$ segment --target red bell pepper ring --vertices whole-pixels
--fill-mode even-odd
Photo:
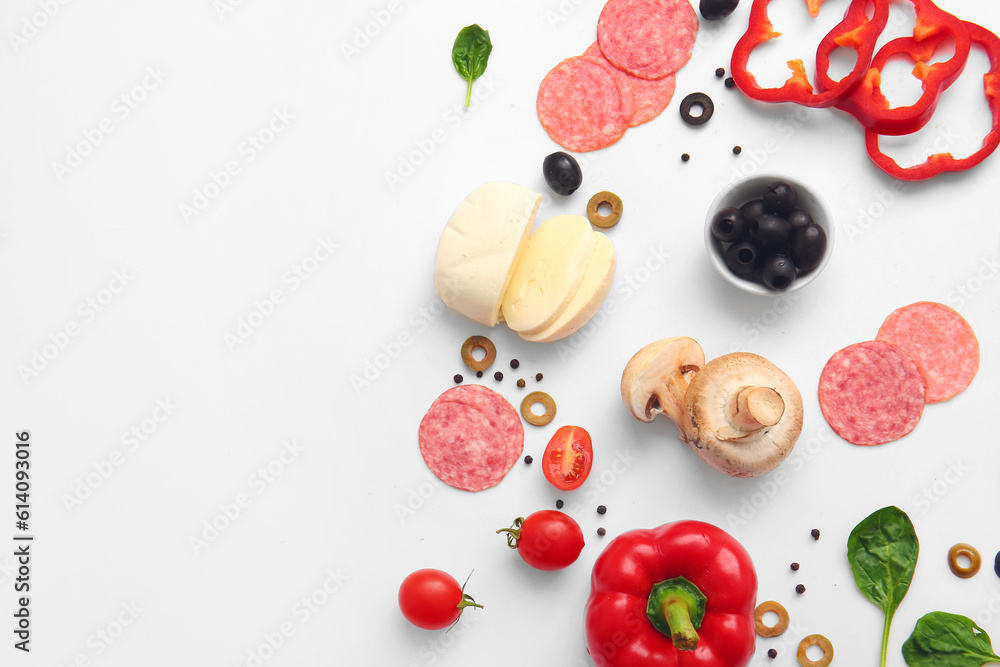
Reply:
[[[867,72],[873,56],[878,38],[887,24],[891,0],[872,0],[873,8],[873,19],[869,22],[865,22],[862,17],[856,15],[852,21],[848,22],[848,18],[855,9],[853,5],[848,8],[844,21],[824,36],[817,49],[816,58],[816,68],[817,88],[822,91],[828,91],[843,87],[848,80],[835,81],[829,75],[830,55],[837,49],[843,47],[855,51],[857,58],[854,69],[848,76],[856,76],[849,92],[840,99],[846,98],[855,89]],[[866,12],[866,3],[861,3],[857,11]],[[861,24],[854,28],[849,27],[855,24]]]
[[[861,83],[850,96],[835,106],[851,114],[866,128],[883,135],[900,135],[912,133],[924,126],[931,116],[943,91],[961,75],[966,63],[970,46],[970,36],[962,20],[938,8],[929,0],[910,0],[916,8],[916,24],[912,37],[901,37],[888,42],[876,53]],[[913,75],[921,81],[922,93],[918,101],[910,106],[891,108],[880,87],[882,71],[887,61],[894,56],[909,57],[914,63]],[[954,38],[955,52],[947,61],[926,65],[938,49],[948,38]],[[821,87],[826,83],[821,75],[818,80]]]
[[[964,26],[967,30],[973,43],[984,50],[990,59],[990,70],[983,76],[985,96],[992,114],[992,128],[985,138],[980,149],[965,158],[956,158],[950,153],[939,153],[930,155],[925,162],[909,167],[902,167],[893,159],[882,152],[879,145],[879,133],[868,129],[865,136],[867,152],[874,163],[885,172],[898,179],[911,181],[928,179],[942,172],[964,170],[975,166],[995,151],[1000,143],[1000,38],[985,28],[970,22],[965,22]]]
[[[889,11],[889,0],[876,0],[874,15],[870,20],[866,10],[870,0],[852,0],[844,17],[825,37],[819,48],[818,55],[825,53],[824,74],[828,65],[828,54],[838,47],[850,48],[858,54],[854,70],[837,83],[826,77],[826,84],[816,93],[800,59],[787,61],[793,75],[779,88],[762,88],[747,68],[750,55],[758,45],[781,35],[774,31],[768,15],[769,0],[754,0],[750,13],[748,29],[736,44],[731,63],[732,76],[740,90],[750,98],[766,102],[795,102],[805,106],[818,108],[832,106],[847,98],[862,81],[871,60],[877,38],[887,23]],[[819,3],[810,6],[810,12],[819,10]]]
[[[608,544],[593,566],[591,594],[587,603],[585,624],[588,652],[597,667],[744,667],[753,656],[755,643],[754,609],[756,604],[757,578],[751,558],[739,542],[717,526],[697,521],[679,521],[653,529],[628,531]]]

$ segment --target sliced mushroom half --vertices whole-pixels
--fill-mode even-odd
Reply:
[[[686,439],[693,450],[711,466],[734,477],[756,477],[773,469],[789,455],[802,429],[803,408],[800,394],[793,381],[775,365],[760,355],[740,352],[724,355],[712,360],[691,380],[683,404]]]
[[[684,397],[692,378],[705,364],[704,352],[695,340],[687,337],[677,337],[658,341],[641,348],[628,362],[622,377],[621,392],[624,403],[633,417],[644,422],[651,422],[660,414],[664,414],[673,421],[680,431],[682,439],[687,439],[684,427]]]

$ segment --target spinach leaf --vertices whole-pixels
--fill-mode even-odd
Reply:
[[[457,71],[468,83],[465,107],[469,107],[471,100],[471,94],[473,81],[481,76],[485,71],[492,48],[489,33],[477,24],[473,24],[462,29],[459,33],[455,41],[452,52],[452,60]]]
[[[885,667],[889,633],[893,615],[906,593],[912,580],[918,556],[919,546],[913,525],[908,516],[897,507],[891,506],[876,511],[858,524],[851,533],[848,540],[848,558],[857,586],[866,597],[882,609],[885,615],[880,663],[880,667]]]
[[[980,667],[987,663],[1000,663],[1000,656],[994,654],[989,636],[969,618],[939,611],[927,614],[919,619],[911,635],[902,646],[902,653],[907,664],[911,667]]]

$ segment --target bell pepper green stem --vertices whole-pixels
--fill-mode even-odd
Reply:
[[[679,597],[669,598],[663,603],[663,614],[667,623],[671,630],[671,637],[676,648],[683,650],[694,650],[697,646],[699,637],[691,622],[688,601]]]
[[[697,629],[701,627],[705,612],[706,597],[694,584],[682,577],[659,582],[652,587],[647,604],[647,617],[658,631],[671,637],[675,648],[684,651],[692,651],[697,648],[699,640]]]

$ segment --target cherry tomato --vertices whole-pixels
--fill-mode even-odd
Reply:
[[[555,570],[567,567],[577,560],[584,546],[584,538],[581,528],[573,518],[561,512],[553,510],[541,510],[530,515],[526,518],[516,518],[511,528],[499,529],[497,533],[506,532],[509,547],[518,551],[524,561],[533,567],[543,570]]]
[[[464,593],[464,585],[460,586],[455,578],[445,572],[435,569],[421,569],[410,574],[403,581],[398,592],[398,603],[403,616],[414,625],[421,628],[431,630],[443,629],[457,622],[464,608],[470,606],[482,608],[472,597]]]
[[[580,426],[563,426],[557,430],[550,440],[544,452],[542,465],[545,478],[559,490],[573,490],[581,486],[590,474],[593,462],[593,448],[590,434]]]

